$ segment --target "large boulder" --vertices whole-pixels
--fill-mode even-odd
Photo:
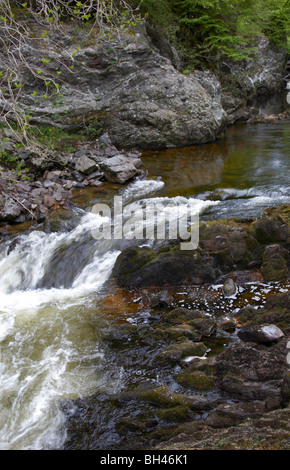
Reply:
[[[163,57],[153,45],[144,30],[134,35],[123,33],[113,38],[94,41],[90,40],[90,45],[76,48],[72,32],[71,43],[67,30],[65,54],[47,39],[39,40],[37,48],[32,55],[27,51],[22,51],[29,65],[33,69],[37,67],[47,73],[59,76],[61,96],[55,95],[39,101],[39,96],[44,95],[41,80],[37,80],[28,71],[23,106],[29,108],[31,122],[56,126],[68,130],[83,128],[97,134],[102,129],[108,132],[114,145],[120,148],[163,148],[213,142],[226,126],[226,115],[220,102],[220,91],[217,87],[203,87],[200,78],[193,75],[185,75],[176,69],[169,58]]]
[[[130,287],[163,286],[186,284],[191,284],[198,285],[215,281],[216,275],[213,265],[213,261],[208,258],[209,257],[198,250],[192,252],[180,251],[179,245],[168,252],[163,252],[159,253],[153,249],[133,247],[127,248],[120,254],[113,269],[112,275],[117,278],[118,282],[123,286]]]

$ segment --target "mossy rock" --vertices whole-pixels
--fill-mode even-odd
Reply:
[[[276,216],[277,217],[270,218],[266,217],[261,219],[257,221],[256,226],[256,237],[259,242],[263,244],[277,243],[282,242],[286,242],[289,234],[289,227],[285,224],[283,220]]]
[[[198,310],[192,310],[181,307],[178,307],[163,315],[163,320],[174,323],[179,323],[177,324],[185,323],[191,320],[193,320],[197,318],[203,318],[205,317],[204,313]]]
[[[209,317],[204,317],[206,318],[197,318],[189,322],[189,325],[193,327],[200,335],[205,337],[209,337],[215,334],[216,332],[217,322],[213,319]]]
[[[266,246],[263,256],[263,262],[261,270],[265,281],[279,281],[283,280],[287,278],[288,272],[287,260],[288,252],[281,245],[276,244]]]
[[[168,408],[177,406],[181,404],[179,395],[173,393],[168,386],[164,385],[159,387],[145,391],[139,395],[139,398],[144,401],[149,402],[158,406],[162,408]]]
[[[212,377],[201,371],[191,370],[193,369],[189,368],[177,374],[174,378],[176,382],[185,387],[186,387],[201,391],[209,391],[213,389],[214,385],[214,381]]]
[[[126,417],[128,418],[123,418],[119,419],[116,423],[116,429],[119,435],[127,435],[128,432],[132,432],[136,433],[144,432],[145,429],[146,431],[146,424],[141,421],[139,416],[138,418]]]
[[[201,337],[192,326],[185,324],[181,325],[178,325],[170,327],[167,328],[163,330],[163,337],[166,337],[171,340],[177,340],[183,338],[187,338],[193,341],[200,341]]]
[[[264,306],[258,310],[252,307],[244,308],[240,310],[237,314],[237,318],[240,323],[245,324],[249,326],[253,325],[266,324],[274,324],[280,328],[284,333],[290,329],[290,292],[285,293],[276,294],[269,298]]]
[[[199,395],[190,395],[179,393],[175,393],[166,385],[165,385],[151,389],[145,390],[134,397],[140,400],[148,402],[162,409],[175,408],[179,406],[186,407],[192,410],[197,411],[204,410],[208,410],[212,408],[211,402],[204,397]]]
[[[207,350],[206,346],[201,342],[195,342],[188,340],[178,342],[174,343],[169,346],[164,350],[157,354],[154,360],[154,362],[165,365],[168,364],[176,363],[180,362],[183,358],[190,356],[204,356]]]
[[[180,350],[171,349],[167,349],[163,351],[162,351],[156,355],[153,362],[160,365],[164,366],[172,364],[177,364],[181,361],[182,357],[182,351]]]
[[[171,345],[166,349],[169,350],[174,350],[181,351],[182,355],[182,358],[189,356],[204,356],[207,350],[207,347],[201,342],[194,342],[189,340],[185,340],[183,341],[177,342]]]
[[[187,421],[193,418],[193,414],[190,409],[186,406],[182,405],[178,405],[178,406],[167,409],[161,409],[156,411],[156,414],[160,419],[171,422],[182,422]]]
[[[211,283],[216,280],[217,274],[213,264],[213,260],[200,250],[188,251],[182,251],[179,245],[174,247],[167,252],[160,253],[147,247],[139,248],[136,247],[126,248],[118,257],[112,272],[112,276],[115,277],[120,284],[126,287],[135,287],[162,286],[162,287],[175,285],[188,284],[199,285],[203,283]]]

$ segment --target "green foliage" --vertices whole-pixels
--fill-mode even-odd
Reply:
[[[55,150],[64,151],[70,151],[75,148],[76,145],[79,141],[84,139],[84,136],[76,133],[70,133],[61,129],[57,127],[40,126],[31,128],[31,133],[40,144],[47,148]]]
[[[253,45],[257,37],[265,35],[276,44],[286,46],[286,38],[290,36],[290,0],[162,0],[158,3],[154,0],[143,0],[140,7],[143,11],[155,25],[164,29],[168,28],[168,33],[173,25],[175,29],[175,46],[188,58],[188,62],[192,67],[204,62],[208,66],[220,52],[237,61],[253,58],[255,50]]]

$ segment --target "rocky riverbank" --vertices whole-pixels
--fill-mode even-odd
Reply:
[[[196,360],[186,364],[175,378],[190,390],[206,391],[218,388],[226,400],[221,399],[211,403],[205,402],[204,410],[209,409],[206,417],[177,426],[169,439],[158,445],[156,449],[257,449],[288,449],[290,436],[289,421],[289,378],[289,362],[287,358],[289,343],[289,293],[270,297],[263,307],[257,310],[253,308],[244,308],[236,313],[237,340],[223,352],[205,360]],[[277,333],[276,337],[269,335],[260,336],[262,331],[270,333],[271,329]],[[187,403],[188,411],[191,407],[190,401]],[[187,316],[193,315],[189,310]]]
[[[30,220],[41,224],[52,210],[59,208],[70,209],[72,205],[71,201],[73,190],[80,188],[97,187],[106,181],[122,185],[142,173],[142,162],[140,158],[141,154],[137,151],[126,151],[118,150],[111,142],[109,137],[106,133],[94,142],[79,142],[77,150],[73,152],[63,152],[51,151],[44,158],[27,150],[17,150],[11,132],[10,139],[5,140],[7,150],[12,157],[9,162],[0,167],[0,225],[21,223]]]

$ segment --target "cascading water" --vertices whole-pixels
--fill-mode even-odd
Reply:
[[[124,245],[124,240],[96,240],[92,235],[95,228],[100,222],[100,215],[89,212],[77,213],[75,217],[81,219],[73,230],[56,233],[46,233],[38,230],[18,237],[14,250],[9,250],[10,243],[3,244],[0,256],[0,337],[1,342],[0,425],[0,449],[46,449],[61,448],[66,439],[65,424],[66,417],[60,406],[60,400],[88,395],[99,390],[118,390],[122,385],[122,371],[106,366],[106,360],[98,345],[107,321],[97,312],[96,301],[109,277],[117,257]],[[137,212],[143,205],[156,201],[165,207],[172,200],[174,204],[189,202],[184,198],[147,198],[164,186],[163,182],[150,179],[133,183],[120,193],[124,204],[135,202],[134,208]],[[201,212],[215,202],[190,199],[190,207],[193,212]]]

